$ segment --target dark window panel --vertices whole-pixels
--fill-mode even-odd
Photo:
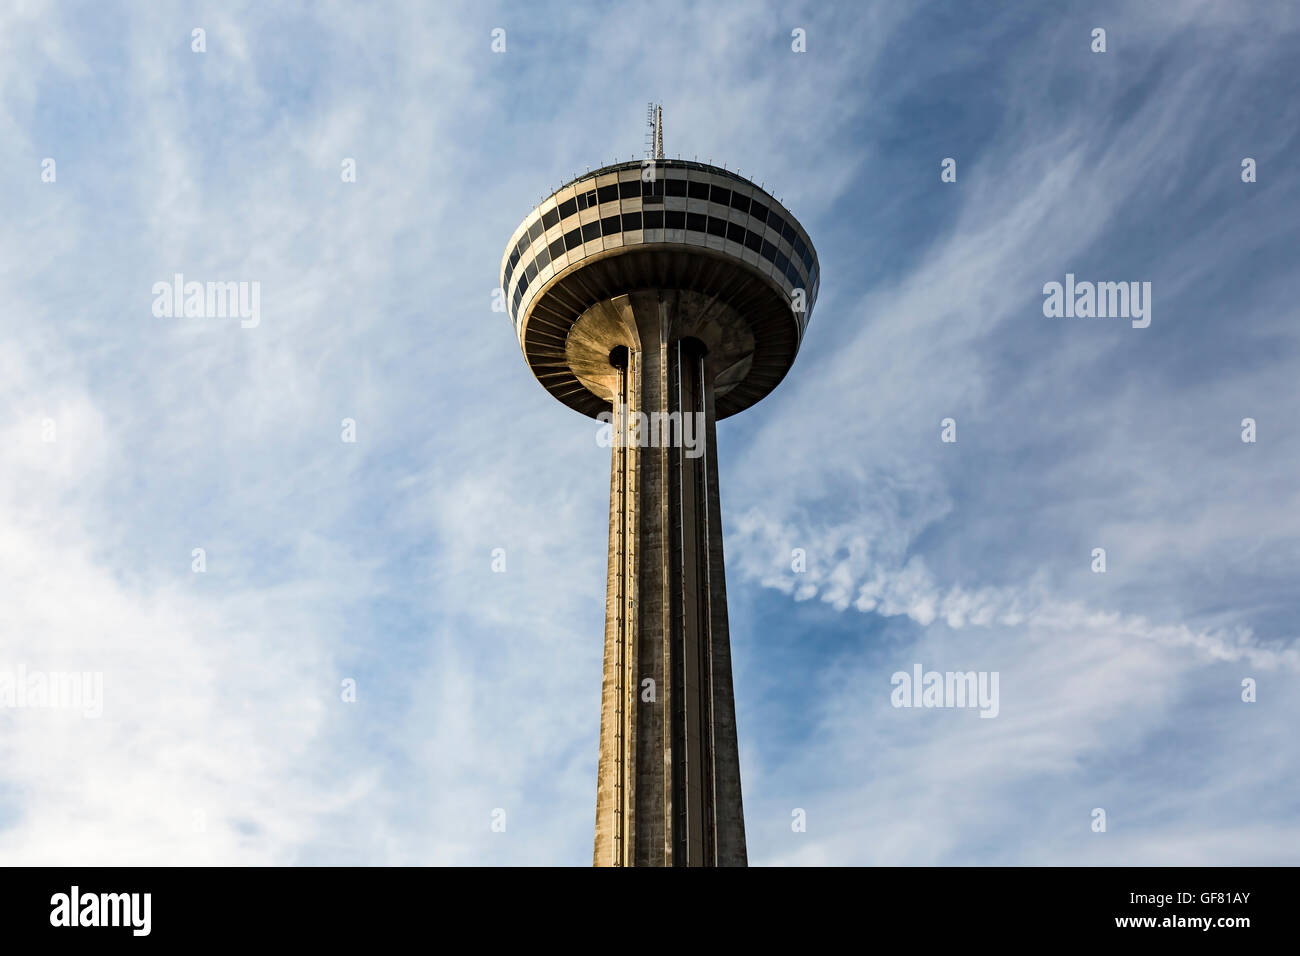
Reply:
[[[640,230],[642,227],[642,218],[641,213],[627,213],[622,215],[622,226],[624,232]]]
[[[762,203],[755,200],[751,202],[750,213],[759,224],[765,222],[769,211],[768,207]]]
[[[610,184],[602,186],[598,189],[598,203],[617,201],[619,194],[618,184]]]
[[[798,288],[801,287],[802,280],[795,263],[791,262],[786,270],[786,275],[794,287]]]
[[[516,266],[520,258],[520,253],[516,247],[516,250],[512,252],[509,262],[509,266],[512,270]]]
[[[667,196],[673,196],[682,197],[687,195],[687,184],[685,180],[675,179],[668,179],[665,186]]]
[[[773,261],[777,252],[776,247],[769,241],[764,238],[760,252],[762,256],[770,261]]]
[[[535,278],[538,268],[536,260],[534,260],[529,262],[525,271],[526,278],[530,281]]]
[[[663,227],[663,212],[659,210],[652,211],[646,210],[643,215],[645,229],[659,229]]]
[[[521,237],[516,246],[516,253],[522,257],[529,247],[530,241],[526,234]]]
[[[586,193],[586,197],[588,208],[597,204],[597,191],[593,189]]]
[[[588,206],[587,197],[585,193],[577,196],[576,201],[578,210],[585,210]]]
[[[582,243],[581,234],[581,227],[572,230],[565,234],[564,238],[564,242],[566,250],[571,250]]]
[[[711,200],[724,206],[730,204],[731,196],[731,190],[714,184],[711,188]]]
[[[528,286],[529,280],[527,273],[520,278],[519,282],[518,293],[522,296],[526,291]]]
[[[760,235],[752,231],[746,230],[745,237],[745,244],[748,249],[757,252],[761,249],[762,239]]]
[[[538,270],[540,271],[550,264],[551,257],[550,252],[548,247],[542,246],[539,251],[536,259]]]
[[[682,229],[686,228],[686,214],[681,211],[672,211],[670,210],[665,213],[665,220],[666,228],[673,229]]]
[[[539,220],[532,225],[529,229],[528,234],[530,244],[543,234],[544,228]]]
[[[803,258],[807,248],[804,242],[800,236],[796,235],[796,236],[792,243],[793,248],[796,256],[801,259]]]
[[[556,225],[560,220],[560,215],[556,209],[551,209],[544,213],[542,217],[542,221],[544,229],[549,229]]]
[[[513,272],[513,267],[508,264],[504,274],[503,288],[509,288],[510,284],[510,280]]]
[[[686,228],[691,231],[704,232],[706,228],[706,216],[701,213],[687,213],[686,219],[687,223]]]
[[[728,222],[727,227],[727,238],[738,243],[744,242],[744,236],[746,231],[743,226],[733,222]]]
[[[784,225],[784,220],[777,214],[775,210],[770,210],[767,221],[769,226],[775,231],[780,233]]]
[[[558,208],[561,220],[565,219],[575,214],[577,210],[576,200],[570,199],[560,204]]]
[[[563,238],[558,238],[548,246],[551,259],[556,259],[564,253],[565,249],[565,242]]]
[[[786,241],[792,244],[797,237],[797,235],[790,223],[786,222],[782,224],[781,232]]]
[[[583,242],[589,242],[600,237],[600,225],[599,221],[593,221],[582,226],[581,230]]]
[[[778,271],[784,273],[789,265],[789,259],[782,253],[778,250],[774,261],[775,261]]]
[[[697,199],[707,200],[709,196],[709,183],[692,181],[688,184],[688,194],[690,198]]]
[[[804,252],[802,254],[802,261],[807,271],[808,271],[811,276],[813,257],[810,249],[805,248]]]
[[[620,216],[617,214],[601,219],[601,231],[603,235],[611,235],[620,232]]]
[[[621,198],[634,198],[641,195],[640,184],[638,180],[626,180],[619,183],[619,194]]]
[[[731,198],[731,206],[743,213],[748,213],[750,205],[750,198],[738,192],[733,192]]]
[[[727,224],[725,220],[715,217],[709,216],[707,226],[707,232],[711,235],[725,237]]]

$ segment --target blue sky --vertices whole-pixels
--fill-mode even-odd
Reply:
[[[589,864],[594,817],[608,475],[594,424],[551,399],[528,374],[508,320],[490,307],[505,241],[536,200],[584,169],[642,153],[645,101],[664,102],[667,153],[725,164],[767,184],[811,233],[822,265],[821,293],[798,362],[778,391],[718,431],[747,836],[752,864],[1239,864],[1300,862],[1300,654],[1296,626],[1300,564],[1300,269],[1300,11],[1292,3],[710,4],[582,4],[19,3],[0,11],[0,294],[0,668],[104,672],[103,717],[32,708],[0,710],[0,862],[36,864]],[[1000,714],[891,707],[891,675],[913,667],[1000,673]],[[152,285],[179,272],[192,279],[260,282],[261,324],[154,316]],[[1152,283],[1152,323],[1044,317],[1042,288],[1065,277]],[[939,181],[944,157],[957,159],[957,182]],[[357,442],[340,441],[341,419],[356,420]],[[952,417],[958,441],[940,442],[940,420]],[[1242,158],[1256,160],[1257,182],[1241,182]]]

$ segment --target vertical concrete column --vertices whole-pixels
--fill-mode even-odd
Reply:
[[[712,369],[705,344],[681,333],[697,325],[679,297],[646,291],[611,302],[632,345],[611,348],[613,424],[609,556],[595,851],[595,865],[745,865],[746,858],[728,632],[715,442]]]

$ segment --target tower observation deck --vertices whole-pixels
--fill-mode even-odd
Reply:
[[[554,397],[583,414],[610,422],[612,441],[609,553],[594,861],[597,865],[746,865],[746,855],[724,574],[715,433],[716,422],[758,402],[778,385],[794,361],[819,290],[818,260],[806,231],[772,195],[735,173],[707,164],[662,158],[662,118],[656,110],[652,157],[603,167],[561,187],[529,213],[510,239],[501,266],[502,289],[524,356],[535,377]]]

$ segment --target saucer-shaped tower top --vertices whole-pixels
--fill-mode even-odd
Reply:
[[[578,318],[598,303],[643,290],[690,294],[694,303],[716,304],[719,315],[739,316],[748,330],[738,337],[730,330],[725,369],[717,377],[714,388],[718,419],[746,409],[774,389],[792,365],[816,301],[819,284],[819,262],[807,233],[787,209],[759,186],[728,170],[703,163],[659,158],[608,165],[563,186],[533,209],[514,232],[501,263],[501,284],[521,347],[534,376],[559,400],[592,418],[610,407],[610,398],[584,371],[569,345],[569,334]]]

